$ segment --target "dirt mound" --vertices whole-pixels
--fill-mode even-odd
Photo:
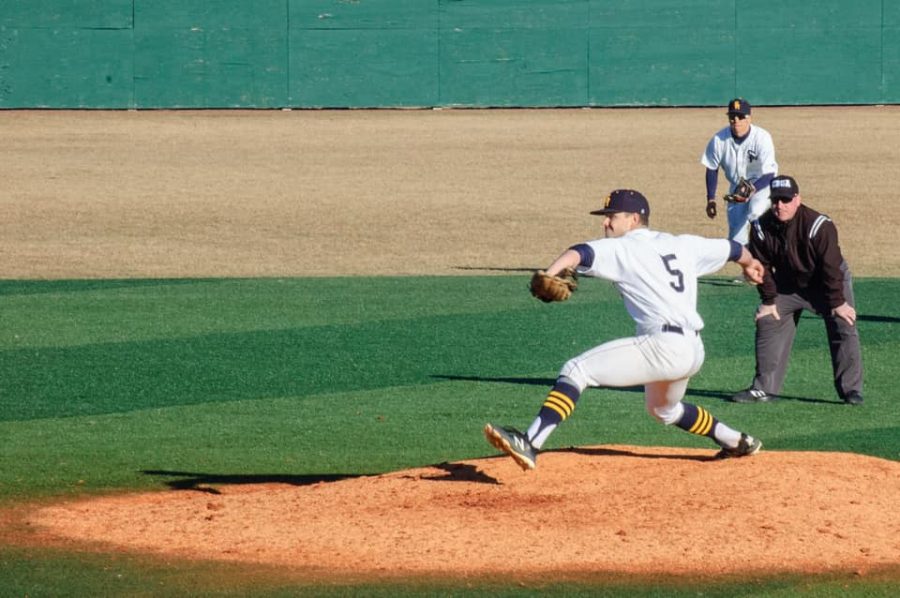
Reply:
[[[40,507],[25,515],[25,524],[45,541],[74,540],[100,546],[191,559],[209,559],[271,564],[321,576],[475,576],[492,575],[537,576],[548,573],[578,576],[604,572],[720,575],[753,572],[860,570],[900,564],[900,520],[895,505],[900,492],[900,463],[851,454],[768,452],[743,460],[715,461],[710,450],[607,446],[543,452],[537,471],[524,473],[507,457],[456,462],[398,472],[305,484],[230,485],[98,498]]]

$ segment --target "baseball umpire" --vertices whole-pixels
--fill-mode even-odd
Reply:
[[[636,336],[605,342],[566,362],[527,433],[489,424],[483,429],[489,443],[512,457],[524,470],[535,469],[537,452],[560,423],[570,416],[586,387],[644,385],[646,410],[663,424],[673,424],[690,433],[708,437],[720,446],[717,458],[752,456],[761,449],[761,441],[724,425],[702,407],[682,401],[690,378],[699,371],[705,356],[700,332],[705,324],[696,310],[698,277],[721,269],[729,259],[738,263],[749,280],[757,284],[762,281],[762,265],[739,243],[724,239],[710,239],[689,235],[677,236],[648,229],[650,206],[641,192],[619,188],[607,197],[603,208],[590,213],[602,216],[605,238],[574,245],[564,252],[544,271],[537,271],[532,278],[531,293],[546,302],[569,299],[576,285],[570,276],[559,276],[570,271],[611,281],[622,295],[627,310],[636,323]]]
[[[837,229],[827,216],[803,205],[797,182],[791,176],[777,176],[771,182],[771,210],[753,223],[749,250],[765,267],[763,282],[758,288],[761,300],[756,315],[756,372],[751,387],[734,395],[731,400],[740,403],[768,402],[775,399],[782,388],[797,327],[803,309],[823,317],[830,347],[835,389],[842,400],[849,405],[862,405],[863,370],[852,287],[852,277],[839,245]]]
[[[769,183],[778,173],[774,143],[768,131],[752,123],[751,107],[748,101],[742,98],[735,98],[729,102],[727,109],[728,126],[718,131],[709,141],[700,162],[706,167],[705,180],[707,193],[706,214],[711,219],[717,216],[716,192],[718,180],[718,169],[721,168],[730,185],[728,193],[722,198],[726,201],[729,232],[727,237],[744,245],[748,243],[749,223],[769,209]]]

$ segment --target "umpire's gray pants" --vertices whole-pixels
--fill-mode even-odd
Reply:
[[[862,393],[863,372],[859,337],[856,327],[833,315],[821,293],[778,294],[775,303],[781,319],[777,320],[773,317],[766,317],[756,321],[756,372],[752,387],[777,396],[782,388],[788,365],[790,354],[800,317],[804,309],[821,316],[824,320],[830,349],[835,389],[842,400],[851,391]],[[855,307],[851,275],[844,265],[845,276],[844,293],[847,302]]]

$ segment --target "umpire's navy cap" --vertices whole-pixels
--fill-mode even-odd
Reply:
[[[799,194],[799,186],[793,177],[785,175],[781,175],[772,179],[770,186],[770,198],[790,199]]]
[[[727,110],[728,115],[735,115],[749,116],[751,113],[751,107],[749,102],[742,98],[735,98],[729,102]]]
[[[629,189],[620,189],[612,191],[605,199],[603,209],[592,211],[590,213],[596,215],[606,215],[618,212],[623,212],[636,213],[648,216],[650,211],[648,202],[644,195],[637,191]]]

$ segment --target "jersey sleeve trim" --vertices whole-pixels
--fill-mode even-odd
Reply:
[[[743,246],[739,243],[733,240],[729,240],[730,246],[730,253],[727,261],[735,262],[739,260],[743,252]]]
[[[775,173],[765,173],[756,180],[754,184],[757,190],[763,189],[769,186],[772,180],[775,176]]]
[[[578,253],[580,257],[579,267],[588,268],[593,264],[595,257],[594,249],[587,244],[582,243],[570,247],[570,249]]]

